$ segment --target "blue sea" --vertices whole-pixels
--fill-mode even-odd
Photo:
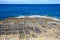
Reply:
[[[54,17],[60,19],[60,4],[0,4],[0,20],[7,18],[20,16],[21,15],[25,16],[34,15],[38,15],[45,16]]]

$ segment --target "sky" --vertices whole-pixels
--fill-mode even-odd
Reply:
[[[60,0],[0,0],[0,4],[60,4]]]

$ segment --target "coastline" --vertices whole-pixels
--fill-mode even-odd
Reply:
[[[53,20],[60,21],[60,19],[52,17],[46,16],[35,15],[25,16],[22,15],[14,18],[27,18],[25,17],[32,18],[48,18]]]
[[[7,19],[0,21],[0,31],[1,33],[0,34],[1,36],[0,37],[1,40],[4,40],[6,38],[10,40],[12,39],[12,40],[15,40],[15,37],[18,40],[22,39],[23,40],[24,39],[24,40],[27,40],[25,38],[26,38],[28,39],[31,40],[31,39],[34,39],[34,40],[46,40],[47,37],[47,40],[51,40],[52,39],[53,40],[57,39],[57,40],[60,39],[59,37],[60,37],[59,32],[60,29],[59,28],[60,28],[60,20],[53,20],[53,18],[47,17],[46,16],[37,16],[37,15],[33,15],[33,16],[18,16],[18,17],[11,17],[11,18],[7,18]],[[55,36],[57,32],[58,33],[57,35],[58,37]],[[2,32],[5,32],[2,34]],[[28,37],[27,35],[29,35]],[[6,35],[7,37],[5,37]],[[21,36],[23,36],[22,38]],[[20,36],[21,38],[19,38]],[[41,39],[42,37],[43,39]],[[12,29],[14,29],[12,30]],[[26,33],[24,34],[24,33]],[[19,35],[21,35],[19,36]],[[13,37],[11,38],[11,37]],[[4,30],[3,29],[4,29]],[[24,31],[23,31],[24,30]],[[27,30],[28,30],[28,31]],[[27,31],[27,32],[26,31]],[[27,33],[28,32],[28,33]],[[29,38],[28,38],[29,37]]]
[[[46,16],[36,15],[31,15],[27,16],[21,15],[20,16],[16,16],[4,18],[0,19],[0,21],[12,18],[45,18],[46,20],[46,18],[57,21],[60,21],[60,19],[53,17]]]

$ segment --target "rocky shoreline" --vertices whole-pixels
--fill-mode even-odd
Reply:
[[[24,18],[8,18],[2,21],[0,21],[0,39],[2,40],[6,39],[4,40],[60,40],[60,21],[58,21],[48,18],[30,18],[26,17]]]

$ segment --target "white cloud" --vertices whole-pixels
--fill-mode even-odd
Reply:
[[[29,2],[29,0],[0,0],[0,1],[11,2]]]
[[[45,2],[54,1],[52,2],[56,1],[60,1],[58,0],[0,0],[0,1],[4,1],[15,2]]]
[[[45,2],[50,1],[48,0],[42,0]]]
[[[48,2],[50,0],[34,0],[37,2]]]
[[[47,2],[49,0],[0,0],[0,1],[4,1],[15,2],[36,2],[34,1],[39,2]]]
[[[54,3],[55,1],[55,4],[57,0],[0,0],[0,3],[28,3],[33,4],[31,3],[35,4],[46,3]]]

